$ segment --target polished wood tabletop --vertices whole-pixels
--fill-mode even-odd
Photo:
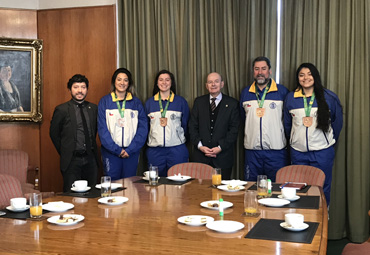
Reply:
[[[0,254],[216,254],[277,254],[281,255],[296,254],[326,254],[327,234],[327,212],[325,200],[321,189],[313,185],[306,193],[298,195],[315,195],[320,196],[320,209],[306,209],[278,208],[259,206],[261,214],[258,218],[242,217],[244,192],[225,192],[210,187],[210,180],[200,180],[196,179],[182,185],[161,185],[154,187],[144,183],[133,183],[141,177],[132,177],[116,181],[122,183],[127,189],[114,193],[115,196],[126,196],[129,201],[121,205],[111,206],[98,203],[98,198],[84,198],[65,196],[58,196],[44,200],[44,203],[52,201],[61,201],[73,203],[75,207],[66,213],[74,213],[83,215],[85,220],[75,225],[67,226],[60,226],[49,223],[45,220],[56,213],[44,214],[42,220],[18,220],[6,218],[0,218]],[[320,223],[311,244],[273,241],[244,238],[260,218],[284,220],[284,214],[292,212],[304,214],[305,221],[316,222]],[[201,202],[214,199],[220,196],[225,200],[234,203],[233,207],[225,210],[224,220],[233,220],[245,224],[245,229],[229,234],[219,233],[208,229],[204,226],[198,227],[187,226],[177,222],[177,218],[186,215],[204,215],[214,217],[215,220],[219,220],[218,210],[213,211],[200,206]],[[247,187],[253,184],[248,182]]]

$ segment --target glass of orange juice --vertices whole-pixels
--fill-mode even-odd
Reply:
[[[255,217],[259,215],[257,199],[257,192],[254,190],[246,190],[244,197],[244,215],[246,216],[250,216]]]
[[[40,218],[42,215],[42,197],[41,193],[32,193],[30,196],[29,200],[30,208],[30,217],[33,218]]]
[[[221,179],[222,181],[221,174],[221,168],[215,168],[213,169],[212,178],[212,185],[215,187],[221,184]]]

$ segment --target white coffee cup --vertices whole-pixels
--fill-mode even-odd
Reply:
[[[26,207],[27,200],[25,199],[27,198],[20,197],[18,198],[14,198],[10,199],[10,203],[13,208],[16,209],[21,209]]]
[[[283,189],[282,187],[281,193],[282,191],[282,196],[287,199],[291,199],[295,197],[296,195],[296,189],[294,188],[288,187],[284,187]]]
[[[285,223],[286,223],[292,227],[294,227],[293,228],[302,226],[304,222],[304,215],[295,213],[287,213],[289,214],[285,214]]]
[[[149,171],[145,171],[143,174],[144,174],[144,176],[148,178]]]
[[[84,190],[86,189],[88,184],[87,180],[79,180],[75,181],[72,185],[72,187],[76,189],[77,190]]]

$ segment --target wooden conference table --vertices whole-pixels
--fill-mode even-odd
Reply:
[[[210,187],[210,180],[200,180],[196,179],[182,185],[160,185],[156,187],[152,187],[144,183],[133,183],[141,177],[132,177],[119,181],[128,189],[112,194],[129,198],[128,202],[121,205],[111,206],[98,203],[98,198],[82,198],[67,196],[58,196],[44,200],[44,202],[59,201],[73,203],[76,207],[65,213],[75,213],[84,215],[86,219],[76,225],[68,226],[59,226],[48,223],[45,218],[56,214],[52,213],[44,214],[41,221],[0,218],[0,254],[152,254],[277,254],[281,255],[294,254],[326,254],[327,236],[327,212],[322,189],[312,186],[307,193],[298,195],[313,195],[320,196],[320,209],[304,209],[278,208],[259,206],[261,214],[258,218],[242,217],[244,192],[225,192]],[[284,215],[290,212],[304,213],[305,221],[316,222],[320,223],[311,244],[263,240],[244,238],[260,218],[284,220]],[[207,215],[219,219],[218,211],[209,210],[200,206],[201,202],[213,199],[220,195],[227,201],[233,202],[234,206],[225,211],[224,220],[232,220],[244,223],[245,228],[237,232],[227,234],[215,232],[204,227],[194,227],[183,225],[177,222],[177,218],[186,215]],[[247,188],[254,183],[247,183]]]

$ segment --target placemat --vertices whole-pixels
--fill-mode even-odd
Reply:
[[[2,210],[0,210],[6,212],[6,214],[1,216],[0,217],[1,218],[21,219],[23,220],[26,219],[30,219],[30,211],[28,210],[21,212],[13,212],[6,209]],[[46,213],[50,212],[49,211],[43,210],[42,214]]]
[[[244,238],[257,239],[269,240],[278,241],[292,242],[301,243],[306,243],[310,244],[314,237],[317,229],[320,223],[312,222],[304,222],[310,226],[305,230],[297,232],[290,231],[285,229],[280,226],[280,223],[284,222],[283,220],[269,219],[260,219],[257,223],[248,233]]]
[[[90,198],[96,198],[101,196],[101,190],[94,187],[92,189],[86,192],[79,192],[81,193],[75,192],[69,192],[58,194],[56,195],[67,196],[79,197]],[[125,187],[121,187],[123,188],[118,188],[111,191],[111,193],[113,193],[124,190],[127,188]]]
[[[281,191],[281,188],[278,186],[282,185],[278,183],[273,183],[272,186],[272,191]],[[307,192],[311,186],[312,185],[307,185],[306,187],[300,190],[297,190],[297,193],[307,193]],[[247,189],[249,190],[257,190],[257,186],[258,185],[254,184],[252,186]]]
[[[185,181],[174,181],[170,180],[165,177],[161,177],[158,181],[158,185],[164,184],[165,185],[182,185],[191,181],[195,179],[196,178],[192,178]],[[144,183],[149,184],[149,182],[145,180],[141,179],[133,182],[136,183]]]
[[[290,204],[283,206],[287,208],[308,209],[319,209],[320,197],[318,196],[300,196],[300,199],[299,199],[295,201],[291,201]],[[272,197],[277,198],[278,195],[277,194],[273,194]]]

